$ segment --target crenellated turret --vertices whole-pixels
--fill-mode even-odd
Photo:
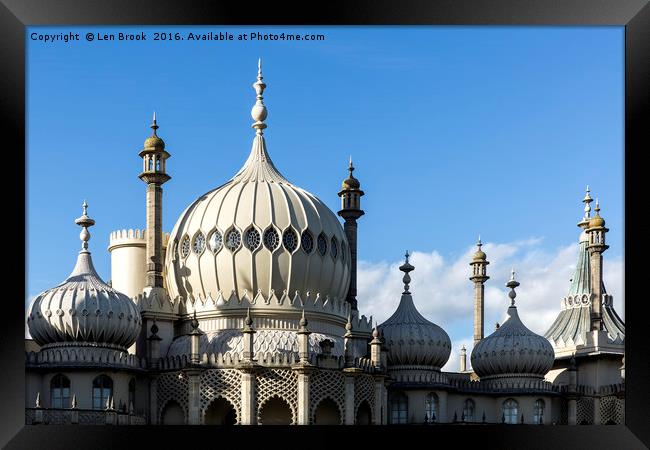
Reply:
[[[110,233],[108,250],[111,255],[111,285],[131,298],[133,298],[142,293],[146,285],[146,275],[147,271],[146,254],[146,230],[136,229],[124,229],[114,231]],[[163,258],[169,239],[169,233],[163,233]]]

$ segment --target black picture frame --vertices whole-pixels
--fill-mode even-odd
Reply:
[[[99,0],[0,0],[0,55],[1,59],[0,96],[2,123],[6,128],[2,154],[4,158],[5,200],[13,200],[17,205],[7,205],[5,218],[10,220],[13,230],[4,234],[6,240],[18,243],[25,230],[25,196],[14,195],[10,178],[25,173],[25,27],[35,25],[152,25],[156,24],[269,25],[569,25],[573,26],[616,25],[625,27],[625,211],[626,381],[625,426],[505,426],[365,427],[343,427],[332,429],[313,427],[295,427],[290,430],[259,427],[237,427],[230,431],[204,427],[112,427],[26,426],[24,416],[24,295],[20,298],[20,280],[25,280],[24,259],[14,257],[25,253],[19,244],[13,254],[5,248],[5,255],[15,273],[3,271],[5,276],[3,305],[4,321],[1,331],[2,360],[0,443],[8,448],[114,448],[138,446],[165,448],[174,444],[196,446],[199,439],[210,446],[223,445],[223,439],[228,438],[242,445],[267,445],[278,437],[280,445],[381,446],[389,433],[399,433],[404,445],[479,445],[483,448],[608,448],[635,449],[650,445],[650,339],[642,334],[650,327],[642,323],[650,318],[648,300],[642,295],[644,260],[641,256],[649,227],[640,217],[647,201],[644,194],[642,154],[650,148],[650,7],[647,0],[456,0],[431,1],[400,0],[333,1],[314,3],[309,10],[307,3],[239,2],[138,0],[103,1]]]

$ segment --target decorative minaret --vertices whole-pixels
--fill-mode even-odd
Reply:
[[[342,208],[338,213],[344,220],[344,229],[349,244],[351,272],[350,282],[346,300],[350,304],[353,311],[357,311],[357,301],[356,297],[357,293],[357,219],[364,215],[364,211],[360,207],[360,198],[365,194],[360,188],[360,182],[353,175],[354,168],[351,155],[349,163],[349,177],[342,182],[342,190],[337,194],[341,199]]]
[[[486,271],[486,267],[489,263],[486,258],[486,254],[481,249],[482,243],[479,235],[477,245],[477,249],[470,264],[472,267],[472,275],[469,279],[474,283],[474,345],[484,338],[484,284],[489,278]]]
[[[147,269],[145,286],[149,288],[163,288],[163,242],[162,219],[162,185],[171,178],[165,171],[166,159],[171,156],[165,149],[165,143],[157,134],[158,127],[154,111],[152,126],[153,134],[145,140],[143,150],[138,154],[143,160],[143,171],[138,177],[147,184],[146,203],[146,253]]]
[[[609,248],[605,241],[606,234],[609,230],[605,226],[605,221],[599,214],[600,209],[598,198],[596,201],[595,216],[589,220],[586,231],[589,237],[589,242],[587,248],[589,252],[591,274],[590,272],[592,297],[591,306],[591,327],[592,331],[598,331],[603,329],[602,306],[603,297],[605,293],[603,288],[602,265],[602,253]]]

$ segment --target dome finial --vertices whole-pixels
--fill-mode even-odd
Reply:
[[[153,121],[150,127],[152,128],[153,132],[152,136],[157,136],[157,130],[159,127],[157,124],[156,113],[154,110],[153,115]]]
[[[588,185],[586,187],[586,193],[584,199],[582,200],[585,204],[584,211],[584,219],[587,220],[590,218],[590,214],[591,210],[590,203],[593,201],[590,195],[590,189]]]
[[[409,288],[409,284],[411,280],[409,273],[414,270],[414,266],[409,263],[409,259],[410,255],[407,249],[405,256],[405,263],[399,267],[399,270],[404,272],[405,274],[403,278],[404,288],[404,294],[410,294]]]
[[[506,287],[510,288],[511,290],[508,295],[511,300],[511,305],[509,305],[514,307],[516,294],[515,289],[517,287],[521,284],[515,280],[515,271],[513,267],[511,271],[511,277],[507,284],[506,282]]]
[[[263,101],[263,93],[266,85],[263,81],[261,58],[258,58],[258,68],[257,81],[252,85],[256,92],[256,102],[251,111],[251,115],[255,122],[252,127],[256,129],[256,135],[262,135],[263,131],[267,126],[264,122],[268,115],[268,112]]]
[[[82,227],[82,230],[79,236],[82,243],[82,252],[87,252],[88,246],[88,242],[91,236],[88,230],[89,227],[94,225],[95,221],[89,217],[88,218],[87,211],[88,205],[85,199],[82,205],[82,216],[81,216],[75,220],[76,224]]]
[[[191,323],[192,331],[197,331],[199,326],[199,322],[197,318],[196,311],[196,309],[193,314],[193,319],[192,317]]]

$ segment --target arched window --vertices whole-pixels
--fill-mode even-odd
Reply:
[[[534,406],[533,423],[538,424],[543,424],[543,419],[545,408],[545,404],[544,400],[538,398],[535,402]]]
[[[509,424],[516,424],[518,416],[518,404],[516,400],[512,399],[508,399],[503,402],[502,407],[502,422]]]
[[[397,393],[391,397],[390,409],[391,411],[391,424],[404,424],[408,423],[408,398],[403,393]]]
[[[129,413],[132,406],[135,409],[136,404],[135,399],[136,386],[136,382],[135,378],[131,378],[129,382],[128,391],[129,402],[127,405],[127,411],[129,411]]]
[[[70,408],[70,380],[65,376],[61,374],[57,374],[51,379],[50,386],[50,408]]]
[[[468,422],[472,422],[475,421],[475,404],[474,400],[470,399],[466,399],[464,402],[463,411],[463,415],[464,421]]]
[[[100,375],[93,380],[92,397],[92,401],[93,409],[99,409],[97,410],[105,409],[107,404],[108,399],[113,395],[113,381],[109,376],[105,375]]]
[[[436,393],[431,393],[426,396],[425,401],[425,408],[426,420],[429,422],[438,422],[438,397]]]

